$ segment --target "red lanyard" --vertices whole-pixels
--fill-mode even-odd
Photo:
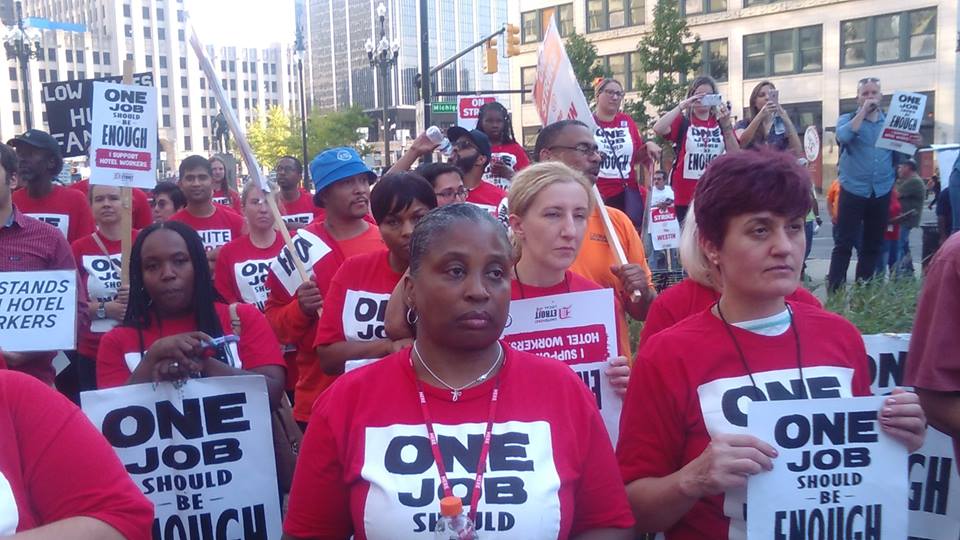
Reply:
[[[497,406],[500,380],[500,376],[498,372],[494,385],[489,407],[489,415],[484,434],[483,443],[479,457],[474,485],[472,492],[468,517],[471,522],[475,522],[486,462],[492,435],[492,430]],[[411,367],[414,371],[414,380],[417,386],[419,397],[419,401],[424,419],[432,452],[434,457],[445,496],[454,496],[448,479],[431,417],[422,383],[417,378],[411,354],[410,361]]]

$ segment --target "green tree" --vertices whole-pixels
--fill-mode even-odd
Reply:
[[[634,71],[640,73],[634,85],[639,95],[639,101],[629,101],[624,107],[642,130],[651,127],[660,113],[674,106],[685,98],[688,75],[697,71],[700,64],[699,52],[700,38],[692,34],[678,8],[677,0],[658,0],[654,10],[654,18],[651,31],[642,38],[638,46],[639,65],[634,67]],[[654,82],[648,84],[645,74],[656,74]],[[653,116],[648,111],[648,106],[654,110]]]
[[[323,114],[315,113],[310,116],[308,123],[308,151],[310,155],[309,159],[324,149],[339,146],[354,146],[362,154],[368,153],[369,149],[358,144],[361,139],[358,129],[362,127],[368,127],[371,123],[370,117],[365,114],[361,108],[354,107],[347,109]],[[295,137],[299,142],[299,133]]]
[[[298,147],[297,140],[294,136],[290,117],[281,107],[275,106],[268,109],[265,115],[265,122],[260,123],[259,116],[249,123],[247,127],[247,139],[259,163],[263,166],[272,167],[281,157],[292,153],[296,155]]]
[[[272,107],[267,110],[264,123],[260,122],[259,116],[247,125],[247,137],[251,147],[259,163],[264,166],[271,167],[284,155],[300,156],[302,152],[299,118],[290,116],[281,107]],[[309,117],[307,128],[308,160],[324,149],[339,146],[354,146],[362,154],[369,153],[370,148],[360,143],[361,136],[357,128],[369,126],[371,120],[359,107],[323,114],[316,112]]]
[[[580,34],[573,32],[566,38],[564,46],[578,82],[588,102],[592,102],[594,97],[593,83],[596,78],[608,76],[608,73],[598,61],[597,47]]]

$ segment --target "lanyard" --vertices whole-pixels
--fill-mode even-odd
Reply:
[[[475,522],[486,462],[492,435],[492,431],[498,400],[500,377],[499,372],[496,377],[489,407],[489,414],[484,433],[483,443],[479,457],[474,485],[472,492],[468,517],[471,522]],[[453,496],[452,489],[449,482],[435,432],[426,397],[422,384],[416,375],[411,354],[410,363],[411,367],[414,371],[414,380],[417,386],[419,401],[427,431],[432,453],[435,460],[445,496]]]

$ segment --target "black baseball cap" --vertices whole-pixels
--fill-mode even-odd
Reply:
[[[62,157],[59,143],[48,133],[44,131],[36,129],[30,129],[8,141],[7,144],[14,148],[24,144],[32,146],[36,148],[47,150],[52,153],[55,157],[60,158]]]
[[[491,156],[491,146],[490,141],[487,135],[478,129],[468,130],[459,126],[453,126],[447,129],[447,137],[450,142],[454,143],[462,137],[467,136],[477,148],[480,154],[483,155],[489,159]]]
[[[909,166],[912,170],[917,171],[918,169],[918,165],[917,163],[914,159],[910,158],[912,159],[907,159],[901,162],[900,164]]]

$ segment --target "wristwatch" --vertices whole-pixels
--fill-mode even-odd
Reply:
[[[96,312],[96,315],[98,319],[106,319],[107,317],[105,305],[105,301],[99,301],[99,305]]]

